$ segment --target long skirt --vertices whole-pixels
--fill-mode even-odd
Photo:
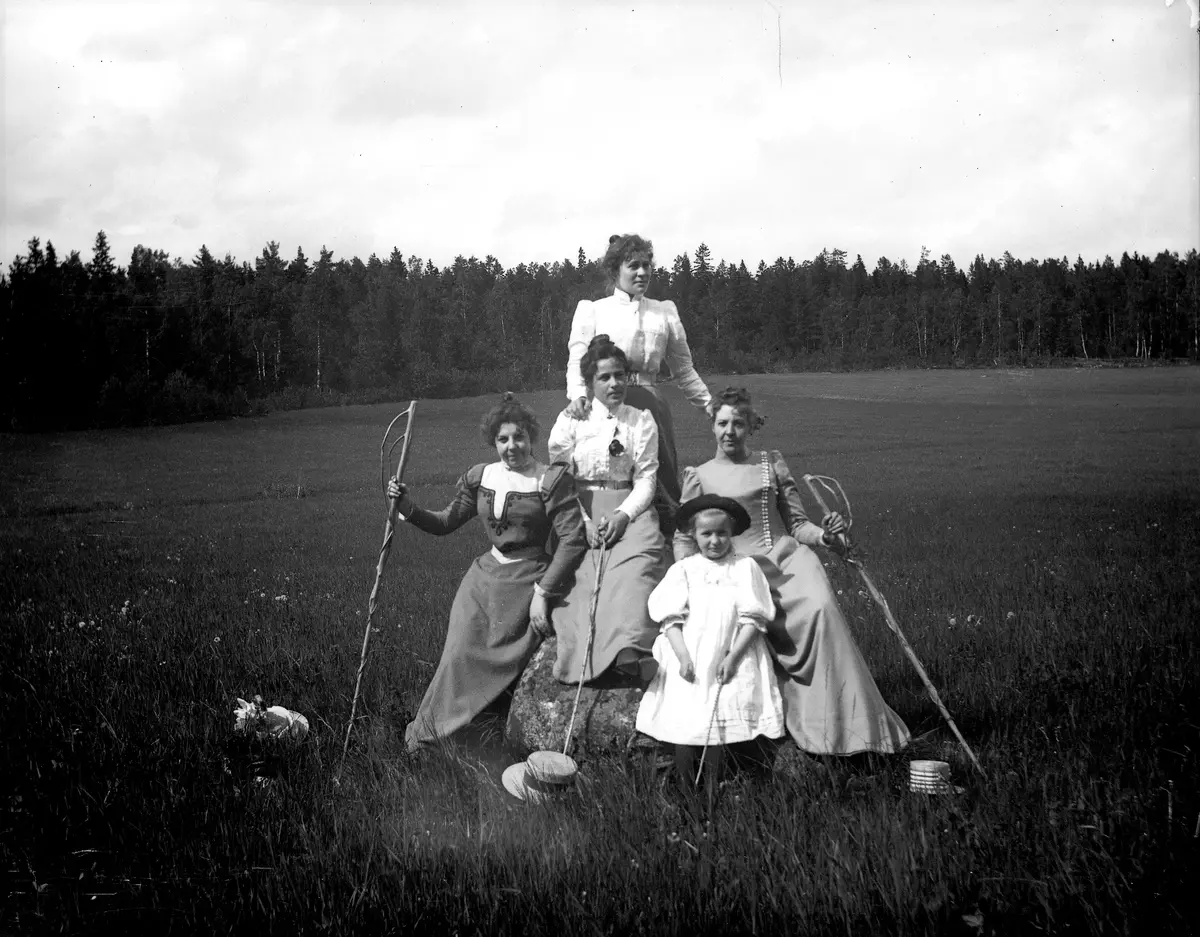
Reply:
[[[666,572],[665,544],[653,510],[646,510],[629,523],[621,540],[604,552],[591,653],[586,653],[591,625],[590,608],[593,589],[596,582],[600,550],[594,547],[588,550],[575,573],[570,590],[561,605],[552,611],[553,626],[557,637],[557,657],[552,674],[561,682],[576,683],[582,672],[585,682],[600,676],[610,667],[620,650],[632,648],[648,655],[659,630],[647,613],[648,597]],[[593,522],[620,506],[629,490],[581,490],[578,495],[585,513]]]
[[[788,733],[801,749],[814,754],[892,753],[905,747],[911,735],[902,720],[884,701],[838,605],[830,583],[817,553],[788,536],[780,537],[769,554],[756,556],[783,610],[768,629],[768,641],[783,672],[780,681]]]
[[[513,689],[541,641],[529,623],[529,608],[534,586],[549,563],[546,557],[501,563],[489,551],[475,560],[460,584],[451,609],[448,630],[440,662],[414,718],[405,731],[410,751],[451,735],[485,714],[502,718]]]
[[[641,385],[632,385],[627,388],[625,401],[628,405],[651,413],[655,420],[658,431],[658,445],[659,466],[657,476],[660,497],[655,500],[662,502],[661,493],[665,492],[669,499],[666,503],[672,513],[679,503],[681,492],[672,414],[668,403],[656,387]]]

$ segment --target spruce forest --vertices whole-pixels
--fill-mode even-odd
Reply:
[[[464,395],[560,386],[575,303],[605,294],[605,273],[581,248],[574,259],[504,268],[496,258],[457,257],[447,268],[394,249],[388,258],[338,259],[323,247],[314,261],[300,249],[289,261],[272,240],[252,262],[216,258],[204,245],[190,262],[138,245],[124,268],[117,264],[102,230],[86,263],[75,249],[61,259],[51,243],[34,238],[0,278],[1,429],[36,430],[174,422],[321,404]],[[1122,255],[1119,261],[985,259],[978,255],[965,269],[924,249],[915,268],[880,257],[872,271],[842,250],[824,250],[811,260],[776,259],[773,264],[717,261],[705,244],[657,269],[649,295],[678,303],[700,374],[913,367],[1036,366],[1068,361],[1167,361],[1200,358],[1200,257],[1196,252]]]

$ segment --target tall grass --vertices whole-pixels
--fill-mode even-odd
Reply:
[[[853,573],[828,561],[850,621],[885,695],[918,736],[911,755],[947,758],[963,793],[930,799],[906,791],[907,758],[824,760],[783,752],[773,777],[728,785],[711,828],[689,819],[651,756],[584,765],[578,794],[558,805],[531,809],[510,799],[497,782],[509,756],[496,746],[412,759],[401,737],[440,652],[449,600],[466,565],[485,545],[478,525],[444,540],[399,532],[350,761],[334,783],[382,520],[374,456],[390,407],[352,407],[208,426],[2,439],[6,470],[0,489],[0,668],[6,889],[2,927],[16,932],[525,933],[1187,933],[1197,912],[1200,655],[1195,641],[1200,561],[1200,379],[1180,372],[988,372],[745,378],[771,418],[761,442],[782,448],[794,470],[837,475],[851,494],[866,561],[988,774],[974,777]],[[461,470],[489,453],[474,446],[474,420],[485,399],[423,403],[410,475],[424,504],[442,502]],[[282,759],[231,738],[233,697],[257,693],[307,714],[314,730],[299,751]],[[676,403],[683,462],[704,460],[710,447],[703,424]],[[547,393],[530,398],[547,420],[561,399]]]

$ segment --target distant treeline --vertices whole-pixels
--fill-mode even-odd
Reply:
[[[253,263],[215,258],[204,245],[190,263],[138,245],[125,268],[115,264],[103,230],[86,264],[76,250],[60,260],[52,244],[33,239],[0,279],[0,380],[4,381],[0,429],[41,429],[168,422],[321,403],[472,394],[564,385],[567,336],[576,302],[605,294],[604,272],[579,249],[576,259],[504,268],[496,258],[457,258],[447,268],[394,249],[388,258],[336,259],[324,248],[314,262],[300,250],[289,262],[270,241]],[[701,374],[895,366],[1041,365],[1064,359],[1200,358],[1200,259],[1197,254],[1122,255],[1119,261],[983,259],[961,270],[947,254],[935,261],[924,249],[915,268],[880,257],[872,271],[840,250],[825,250],[809,261],[778,258],[772,265],[718,262],[704,244],[657,271],[650,295],[678,303]]]

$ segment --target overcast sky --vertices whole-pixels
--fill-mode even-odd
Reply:
[[[212,2],[4,2],[4,8],[4,192],[2,250],[5,267],[33,235],[90,259],[95,233],[104,228],[122,265],[138,243],[190,260],[205,243],[214,254],[250,261],[273,239],[290,258],[300,245],[311,259],[324,244],[339,258],[402,250],[446,266],[456,254],[497,257],[505,266],[601,253],[611,232],[637,231],[654,240],[660,265],[706,241],[717,260],[809,259],[825,247],[861,254],[870,269],[880,256],[915,262],[923,245],[964,265],[974,256],[1098,258],[1200,247],[1198,43],[1183,2],[1168,9],[1161,0],[803,1],[799,0],[655,3]]]

